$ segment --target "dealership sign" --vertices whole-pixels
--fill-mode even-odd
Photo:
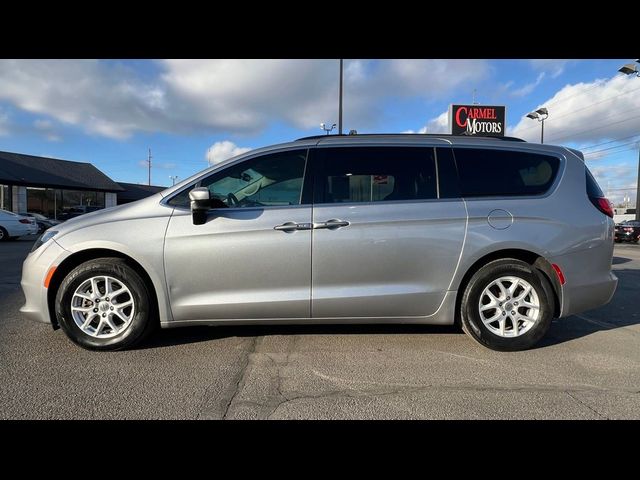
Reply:
[[[505,106],[467,105],[451,105],[449,111],[449,120],[450,130],[453,135],[465,135],[488,136],[500,137],[504,136],[506,125],[506,117]]]

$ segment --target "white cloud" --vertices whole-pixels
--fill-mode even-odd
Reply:
[[[167,60],[162,63],[167,68],[162,78],[174,94],[195,110],[195,115],[214,128],[242,131],[263,128],[268,120],[280,119],[300,128],[314,128],[322,122],[331,123],[337,121],[338,73],[338,62],[333,60]],[[347,129],[373,126],[380,110],[379,104],[384,97],[398,97],[417,96],[424,98],[438,98],[462,83],[484,77],[489,72],[486,62],[471,60],[387,60],[374,62],[369,60],[350,60],[345,62],[344,81],[344,116]]]
[[[38,119],[34,122],[34,126],[38,129],[43,130],[48,130],[52,128],[52,122],[49,120],[42,119]]]
[[[216,142],[208,149],[205,158],[210,165],[215,165],[225,160],[236,156],[251,150],[251,148],[241,147],[230,141],[226,140]]]
[[[511,92],[511,96],[520,97],[525,96],[533,92],[533,91],[541,82],[544,78],[546,74],[545,72],[540,72],[537,77],[535,81],[525,85],[522,87]]]
[[[448,110],[428,121],[426,125],[419,130],[419,133],[449,133],[450,130],[449,125],[449,114]]]
[[[0,100],[7,101],[28,112],[46,115],[63,123],[80,127],[88,132],[118,139],[128,138],[135,130],[154,131],[166,128],[166,117],[163,113],[162,92],[157,86],[140,80],[132,70],[126,66],[90,60],[1,60],[0,65]]]
[[[629,196],[634,207],[635,205],[636,183],[629,180],[635,178],[636,166],[625,163],[619,163],[612,165],[599,165],[595,167],[590,166],[589,168],[608,199],[617,204],[623,201],[625,196]]]
[[[564,144],[571,142],[593,143],[605,139],[616,139],[640,133],[640,83],[633,77],[616,76],[607,80],[596,80],[590,83],[581,83],[565,86],[548,100],[534,108],[547,107],[550,115],[545,122],[545,142]],[[539,123],[523,116],[515,127],[509,129],[509,134],[530,141],[539,141],[540,129]]]
[[[38,119],[34,121],[34,127],[40,132],[41,132],[48,141],[57,142],[62,140],[61,136],[55,132],[53,123],[49,120],[45,119]]]
[[[564,71],[566,66],[569,62],[569,60],[549,59],[534,59],[529,61],[532,67],[536,70],[545,72],[549,74],[552,78],[556,78],[561,75]]]
[[[9,134],[9,114],[0,109],[0,136],[5,136]]]
[[[6,101],[25,111],[48,116],[57,121],[83,129],[89,133],[123,140],[138,132],[169,132],[173,133],[214,132],[254,133],[266,127],[268,123],[279,121],[300,128],[317,128],[320,122],[337,122],[338,60],[162,60],[154,64],[159,73],[145,76],[132,68],[130,63],[87,60],[1,60],[0,65],[0,100]],[[488,62],[479,60],[346,60],[345,64],[344,101],[345,128],[366,129],[380,121],[381,104],[385,98],[417,96],[421,99],[441,99],[458,86],[484,78],[489,72]]]
[[[427,133],[449,133],[450,130],[449,125],[449,114],[448,110],[439,115],[427,121],[427,123],[417,131],[411,130],[407,130],[401,133],[418,133],[422,134]]]
[[[598,178],[605,180],[609,180],[616,177],[628,178],[633,172],[632,166],[627,164],[614,164],[616,165],[598,166],[590,168],[590,171]],[[601,187],[605,186],[601,184]]]

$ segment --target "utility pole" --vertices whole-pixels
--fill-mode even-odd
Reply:
[[[150,187],[151,183],[151,167],[152,163],[151,161],[152,157],[151,153],[151,149],[149,147],[148,158],[148,184]]]
[[[168,177],[171,178],[172,182],[172,186],[175,185],[175,182],[178,178],[178,176],[172,176]]]
[[[636,220],[640,221],[640,148],[639,146],[638,167],[638,173],[636,191]]]
[[[339,131],[339,135],[342,135],[343,132],[342,127],[343,124],[342,119],[342,113],[343,109],[342,105],[343,91],[343,59],[340,59],[340,69],[339,94]]]
[[[636,189],[636,211],[635,216],[636,220],[640,221],[640,147],[639,145],[638,160],[638,173]],[[629,63],[622,66],[618,71],[626,75],[634,75],[638,78],[640,78],[640,70],[636,64],[632,63]],[[636,59],[636,63],[640,63],[640,59]]]

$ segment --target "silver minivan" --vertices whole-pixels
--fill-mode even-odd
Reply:
[[[511,351],[530,348],[544,336],[553,320],[607,304],[615,291],[617,279],[611,271],[614,234],[613,209],[585,165],[582,153],[565,147],[527,143],[517,139],[416,135],[340,135],[312,137],[252,151],[210,168],[166,190],[138,202],[90,213],[45,231],[23,264],[22,286],[27,301],[21,310],[28,317],[62,328],[71,340],[87,349],[110,350],[132,347],[157,327],[234,324],[367,323],[459,324],[470,337],[493,350]]]

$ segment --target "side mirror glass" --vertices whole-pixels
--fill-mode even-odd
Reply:
[[[189,192],[190,203],[191,207],[193,223],[195,225],[200,225],[206,223],[207,212],[211,206],[211,195],[209,189],[205,187],[200,187],[194,189]]]

